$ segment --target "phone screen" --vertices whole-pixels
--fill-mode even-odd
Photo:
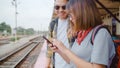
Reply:
[[[53,43],[48,40],[44,35],[43,37],[48,43],[52,44],[53,47]]]

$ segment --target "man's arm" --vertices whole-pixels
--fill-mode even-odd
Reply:
[[[51,58],[53,53],[49,47],[47,46],[46,58],[47,60],[46,59],[47,64],[46,62],[46,68],[50,68],[52,60],[51,62]]]
[[[46,68],[51,68],[49,67],[53,64],[52,63],[51,59],[53,55],[53,51],[51,50],[49,46],[47,46],[46,58],[47,58]],[[50,22],[49,26],[48,30],[49,28],[48,35],[48,39],[50,40],[52,36],[53,38],[53,31],[55,23],[55,20],[51,21],[53,22]]]
[[[49,57],[45,58],[47,59],[46,66],[45,68],[51,68],[51,58],[47,58]]]

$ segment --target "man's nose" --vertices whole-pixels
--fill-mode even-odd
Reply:
[[[59,11],[63,11],[63,10],[60,6]]]

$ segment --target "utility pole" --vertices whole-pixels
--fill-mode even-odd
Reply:
[[[12,3],[12,4],[15,8],[15,43],[17,40],[17,13],[18,15],[17,8],[17,0],[13,0]]]
[[[42,23],[41,25],[41,30],[40,28],[41,31],[42,36],[43,34],[42,27]]]

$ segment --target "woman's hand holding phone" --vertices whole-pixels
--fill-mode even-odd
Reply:
[[[49,47],[55,52],[57,48],[53,43],[44,36],[43,37],[47,42]]]
[[[62,42],[55,39],[51,40],[54,42],[50,42],[44,35],[43,38],[47,41],[48,45],[54,52],[58,52],[59,50],[62,51],[66,49],[66,48]]]
[[[47,42],[48,43],[52,45],[53,47],[53,43],[48,40],[44,35],[43,37]]]

